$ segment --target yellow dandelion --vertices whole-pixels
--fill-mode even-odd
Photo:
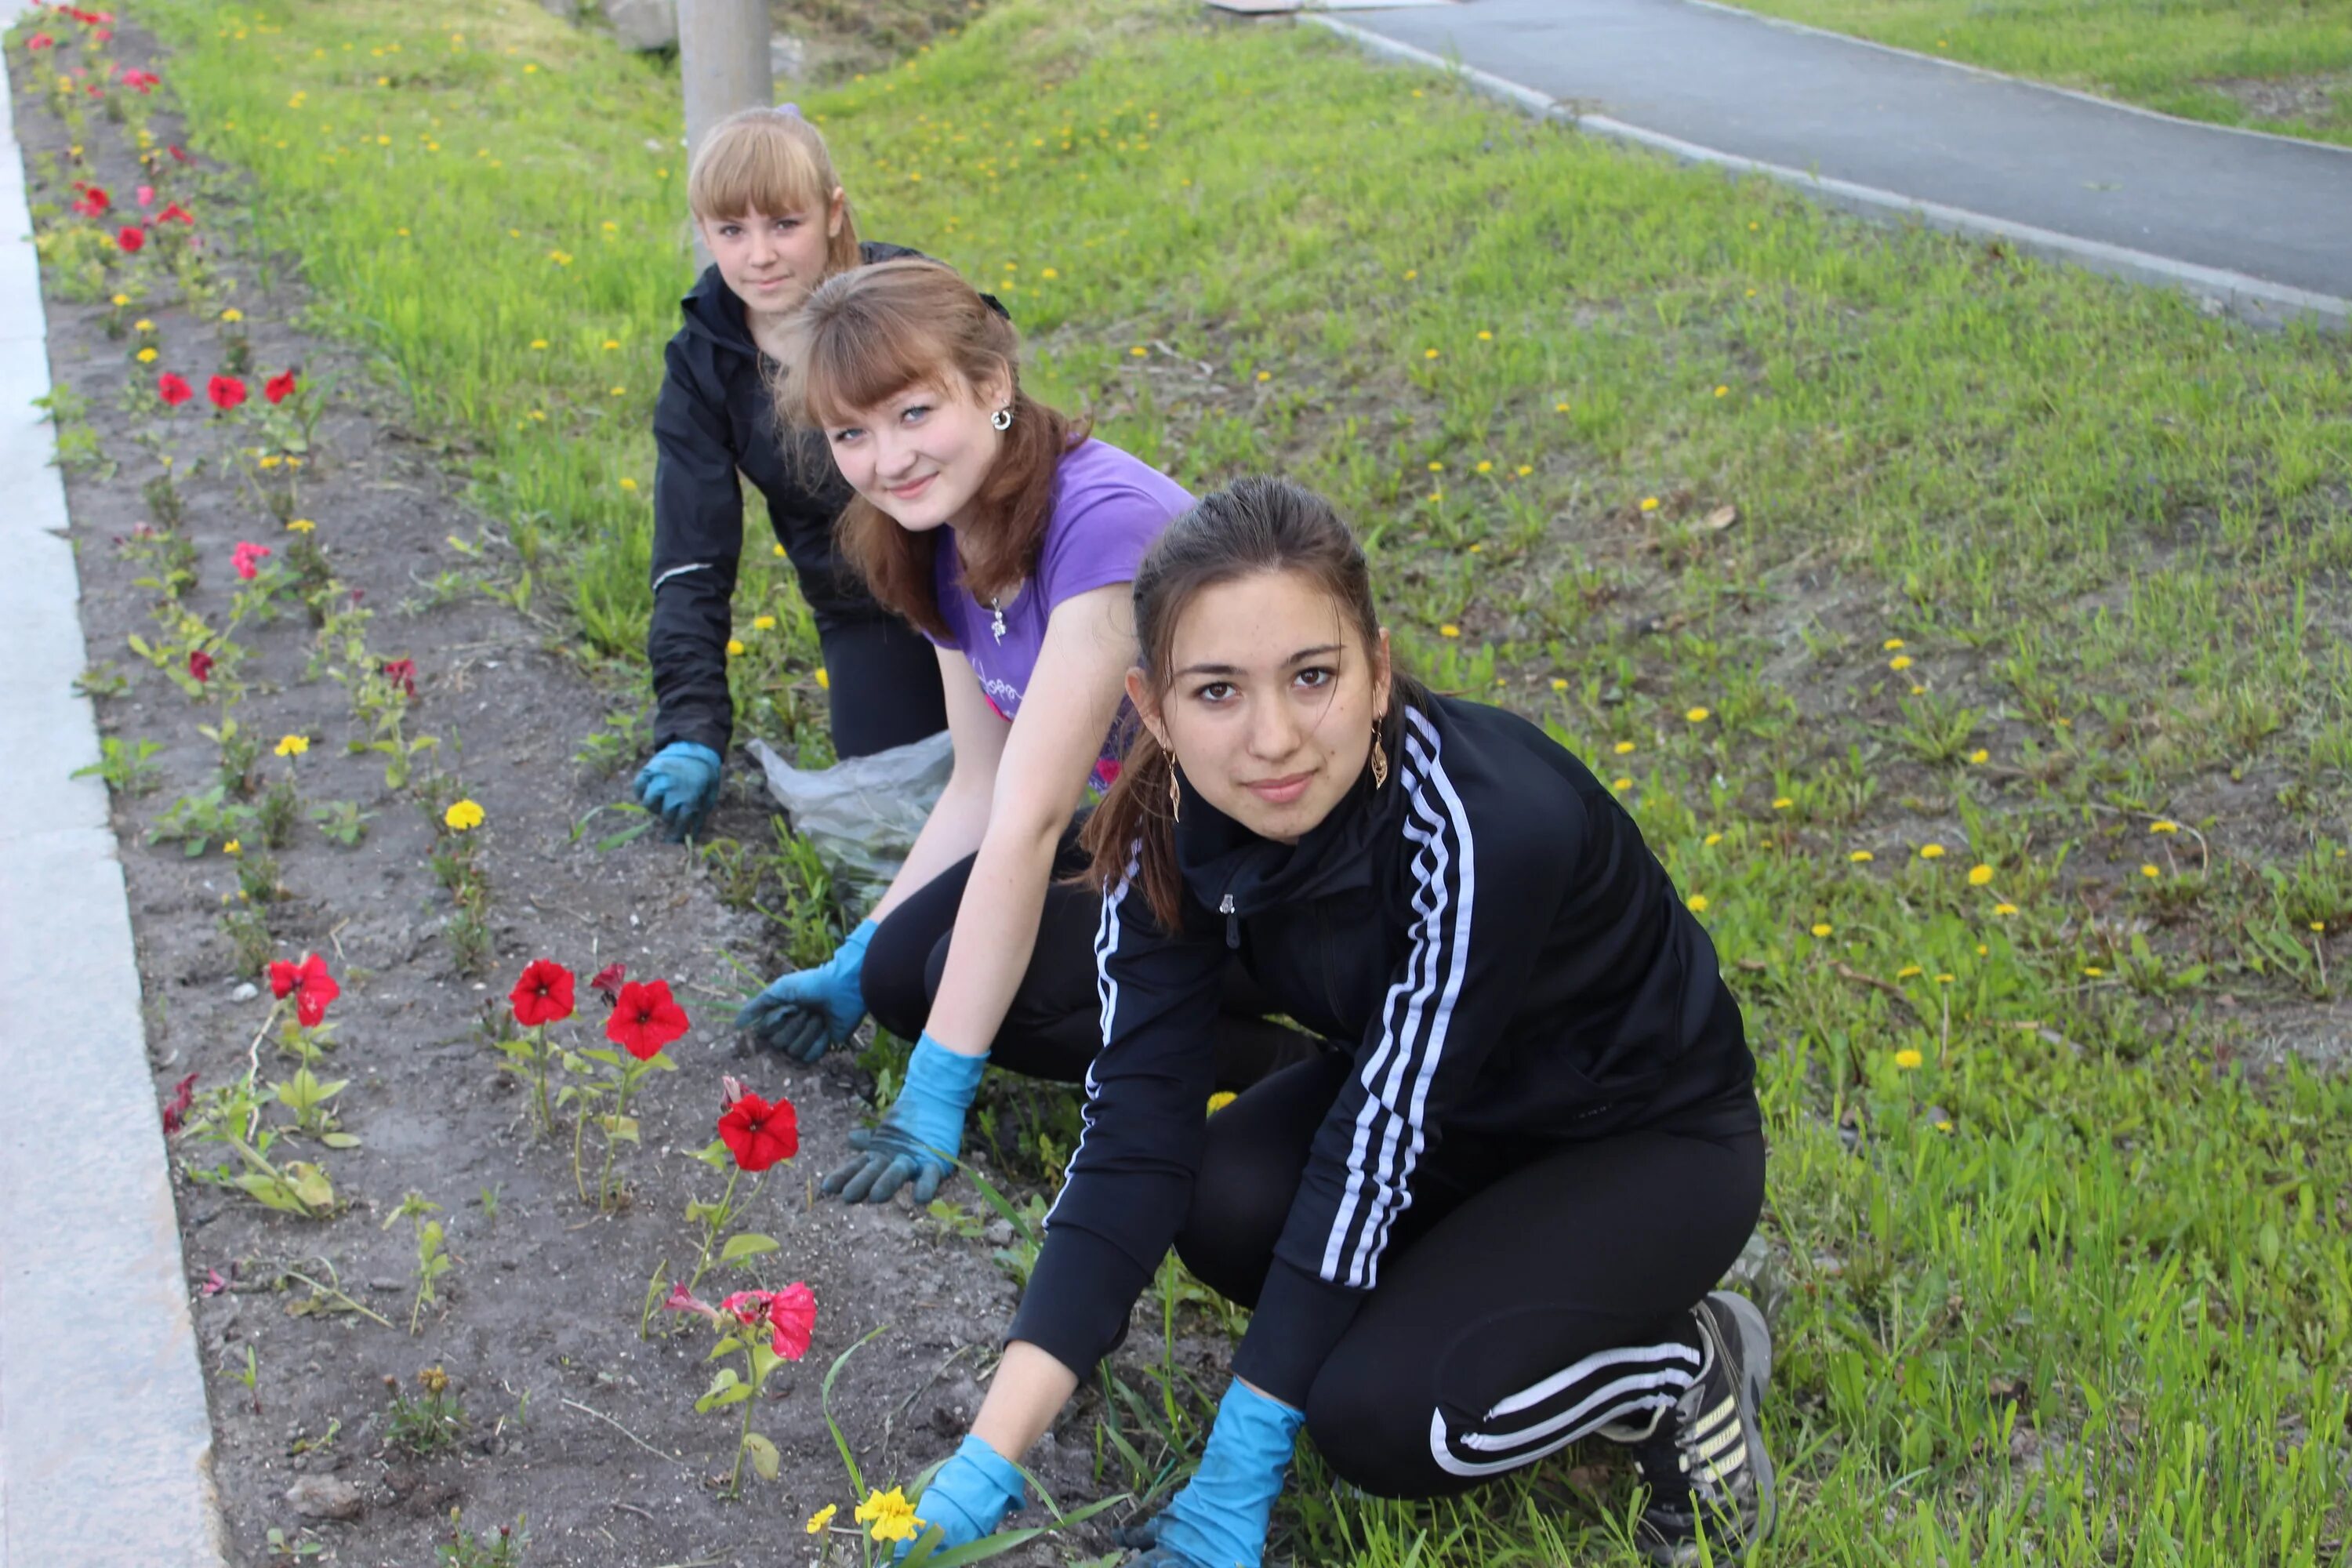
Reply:
[[[258,467],[265,471],[273,471],[280,466],[281,458],[277,455],[262,456],[258,460]]]
[[[1528,477],[1534,472],[1532,466],[1527,465],[1521,465],[1515,470],[1518,477]]]
[[[617,351],[622,347],[621,343],[616,340],[608,339],[602,342],[602,349],[607,352]]]
[[[240,855],[242,851],[241,840],[235,838],[230,838],[224,843],[223,847],[224,853],[232,857]]]
[[[1980,863],[1971,868],[1968,874],[1968,881],[1972,886],[1983,886],[1988,884],[1993,879],[1994,870],[1990,865]]]
[[[1435,473],[1444,471],[1444,462],[1437,460],[1430,460],[1426,465],[1428,471]]]
[[[1709,901],[1705,894],[1693,894],[1686,899],[1686,906],[1693,913],[1703,913],[1707,909]]]
[[[739,639],[730,638],[726,644],[725,650],[728,657],[740,657],[746,650],[746,645]]]
[[[1826,938],[1832,934],[1833,928],[1829,922],[1816,922],[1810,927],[1811,935],[1817,939]]]
[[[772,552],[776,557],[782,558],[786,556],[787,552],[783,545],[780,542],[772,544]]]
[[[1613,748],[1614,752],[1621,755],[1632,753],[1636,750],[1636,742],[1627,740],[1615,742]]]
[[[544,351],[550,346],[548,341],[544,339],[535,339],[530,342],[530,346],[532,351]]]
[[[1439,351],[1433,347],[1424,350],[1424,359],[1428,361],[1434,361],[1440,357]]]
[[[770,630],[774,628],[777,624],[776,616],[769,615],[762,615],[754,616],[751,624],[755,630]]]
[[[2326,929],[2326,922],[2323,921],[2311,921],[2308,927],[2314,933],[2324,933]]]
[[[2015,915],[2018,911],[2018,906],[2005,901],[1995,904],[1991,912],[1996,916],[2004,918]]]
[[[1139,345],[1130,348],[1129,353],[1131,356],[1139,358],[1148,356],[1148,348]]]
[[[1921,847],[1918,853],[1922,859],[1936,859],[1943,858],[1946,853],[1945,847],[1937,844],[1930,843]]]
[[[1621,776],[1612,781],[1612,790],[1621,793],[1629,792],[1633,786],[1633,780],[1629,776]]]
[[[1450,623],[1443,625],[1438,628],[1441,637],[1448,638],[1457,638],[1462,635],[1459,626]]]
[[[219,320],[225,323],[235,324],[240,322],[245,319],[241,310],[233,306],[223,310],[220,314]]]
[[[1555,412],[1566,413],[1570,411],[1570,404],[1565,401],[1560,401],[1555,403]]]
[[[1261,370],[1256,373],[1255,379],[1260,383],[1269,382],[1272,378],[1272,373]]]
[[[1491,342],[1493,338],[1492,331],[1481,330],[1476,335],[1479,342]]]
[[[1724,836],[1719,832],[1711,832],[1703,838],[1703,847],[1713,847],[1720,844]]]
[[[1056,268],[1049,267],[1042,269],[1041,275],[1043,279],[1050,280],[1058,279],[1060,275]]]
[[[815,682],[821,689],[829,689],[829,675],[825,668],[820,667],[815,673]]]
[[[1658,509],[1661,503],[1658,498],[1654,496],[1649,496],[1643,498],[1639,504],[1640,510],[1644,512],[1654,511]]]
[[[1718,398],[1727,396],[1728,392],[1728,385],[1719,384],[1713,389],[1713,395]]]
[[[2140,868],[2140,873],[2145,879],[2159,879],[2161,875],[2159,868],[2152,863],[2144,863]]]
[[[626,391],[625,386],[615,384],[609,389],[610,395],[616,397],[625,395]]]
[[[1907,964],[1898,970],[1895,977],[1898,981],[1916,977],[1924,973],[1922,966],[1916,964]]]
[[[1950,1119],[1938,1119],[1932,1124],[1937,1131],[1948,1135],[1953,1131],[1954,1124]]]
[[[452,830],[460,833],[468,832],[481,826],[485,819],[485,812],[478,803],[469,798],[462,798],[450,805],[444,813],[444,824]]]
[[[1899,637],[1890,637],[1883,642],[1882,647],[1883,651],[1892,652],[1903,649],[1906,646],[1905,640]]]
[[[152,363],[159,356],[158,351],[152,345],[138,350],[135,356],[138,362],[143,364]]]
[[[2082,973],[2084,976],[2096,978],[2105,976],[2105,971],[2100,966],[2084,966]]]
[[[154,331],[154,324],[152,320],[142,318],[133,323],[134,330],[142,332]]]
[[[1770,804],[1773,810],[1781,811],[1791,809],[1795,805],[1794,798],[1783,795],[1774,797]]]
[[[1933,977],[1937,984],[1943,985],[1948,985],[1955,983],[1957,977],[1951,973],[1938,973]]]
[[[1418,274],[1417,269],[1406,269],[1402,275],[1402,279],[1409,281],[1417,279]]]
[[[1695,724],[1704,722],[1711,717],[1711,710],[1704,706],[1693,706],[1685,710],[1685,717],[1686,721]]]
[[[626,492],[635,492],[639,489],[637,481],[632,477],[624,476],[617,481],[619,489]]]
[[[127,307],[131,301],[128,294],[118,293],[111,297],[111,304],[118,308]]]
[[[1491,460],[1480,460],[1475,467],[1475,471],[1481,474],[1491,473],[1493,467]]]
[[[1896,1068],[1906,1071],[1916,1069],[1923,1065],[1924,1058],[1921,1052],[1914,1047],[1905,1047],[1895,1052],[1893,1059]]]
[[[1874,858],[1874,855],[1867,849],[1857,849],[1851,852],[1849,858],[1851,862],[1857,864],[1871,863]]]
[[[1550,689],[1556,692],[1563,692],[1568,689],[1569,682],[1565,678],[1555,677],[1550,679]]]
[[[2151,833],[2167,834],[2177,833],[2179,826],[2175,822],[2168,820],[2158,820],[2150,824]]]
[[[1231,1104],[1239,1097],[1234,1091],[1218,1091],[1210,1096],[1206,1103],[1206,1114],[1213,1116],[1220,1110]]]
[[[315,531],[316,525],[314,521],[307,519],[293,519],[286,524],[288,530],[299,533],[307,534]]]
[[[827,1528],[838,1510],[836,1504],[827,1504],[811,1516],[806,1522],[805,1531],[811,1534],[820,1533]]]
[[[297,756],[306,753],[310,747],[307,736],[297,733],[289,733],[280,737],[274,749],[276,755],[282,757]]]
[[[1990,754],[1988,749],[1979,748],[1974,750],[1968,754],[1967,761],[1973,764],[1982,764],[1989,761]]]
[[[1909,668],[1914,662],[1909,655],[1898,654],[1889,661],[1889,668],[1897,672]]]

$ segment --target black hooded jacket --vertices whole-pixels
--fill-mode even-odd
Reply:
[[[888,616],[835,555],[834,526],[852,495],[813,431],[800,434],[804,451],[789,451],[779,435],[761,352],[751,334],[742,304],[713,265],[682,300],[685,321],[666,348],[666,372],[654,418],[657,454],[652,564],[654,599],[647,649],[656,699],[656,747],[681,741],[699,743],[725,755],[733,728],[726,656],[742,538],[743,502],[738,470],[766,497],[775,535],[793,564],[819,630]],[[860,247],[866,263],[920,255],[905,247],[866,241]]]
[[[1202,1146],[1220,972],[1239,958],[1276,1007],[1318,1035],[1349,1044],[1358,1068],[1322,1123],[1234,1372],[1295,1406],[1377,1279],[1392,1225],[1412,1205],[1415,1173],[1453,1140],[1532,1159],[1547,1146],[1650,1125],[1727,1136],[1759,1126],[1750,1052],[1711,944],[1622,805],[1584,765],[1527,721],[1491,707],[1434,698],[1403,711],[1391,778],[1376,791],[1367,774],[1327,820],[1292,847],[1253,836],[1188,790],[1176,833],[1187,907],[1180,931],[1164,932],[1130,881],[1106,895],[1097,944],[1106,1042],[1088,1072],[1085,1132],[1048,1223],[1048,1237],[1012,1331],[1083,1373],[1118,1342],[1134,1302],[1184,1221]]]

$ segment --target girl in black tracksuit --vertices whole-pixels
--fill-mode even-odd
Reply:
[[[1770,1356],[1761,1315],[1716,1285],[1752,1232],[1763,1199],[1764,1146],[1743,1024],[1706,937],[1616,797],[1578,760],[1519,716],[1391,682],[1360,550],[1326,502],[1279,481],[1244,481],[1171,524],[1134,581],[1142,666],[1129,684],[1147,726],[1088,836],[1106,889],[1097,942],[1104,1044],[1089,1072],[1085,1131],[1009,1337],[1013,1343],[971,1447],[944,1470],[940,1514],[1035,1433],[1016,1415],[1059,1384],[1034,1365],[1083,1376],[1123,1338],[1133,1306],[1171,1245],[1201,1279],[1255,1311],[1197,1477],[1138,1539],[1167,1568],[1253,1566],[1299,1424],[1339,1477],[1383,1496],[1458,1491],[1595,1433],[1631,1444],[1650,1494],[1641,1535],[1660,1562],[1693,1561],[1702,1531],[1717,1548],[1769,1528],[1771,1473],[1755,1416]],[[1205,1117],[1211,1028],[1223,973],[1238,964],[1286,1015],[1336,1045]],[[1253,790],[1297,788],[1305,806],[1264,807]],[[1245,595],[1269,595],[1252,618],[1229,612]],[[1322,643],[1283,676],[1287,647]]]

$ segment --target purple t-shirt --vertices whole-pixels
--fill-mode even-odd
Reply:
[[[1050,512],[1034,575],[1003,604],[1003,636],[994,634],[995,613],[962,587],[952,529],[943,529],[936,558],[935,594],[950,637],[933,642],[963,652],[992,707],[1009,721],[1015,718],[1033,675],[1053,609],[1074,596],[1111,584],[1131,582],[1144,554],[1167,524],[1193,503],[1184,488],[1134,457],[1091,437],[1063,457],[1056,471]],[[1115,721],[1097,782],[1117,776],[1114,742],[1122,726]]]

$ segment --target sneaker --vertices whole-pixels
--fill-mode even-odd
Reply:
[[[1637,1538],[1651,1562],[1672,1568],[1702,1563],[1701,1536],[1717,1562],[1731,1560],[1769,1533],[1776,1516],[1774,1474],[1757,1414],[1770,1373],[1770,1335],[1760,1310],[1744,1296],[1716,1290],[1693,1310],[1703,1350],[1700,1374],[1676,1404],[1634,1447],[1634,1462],[1650,1494],[1637,1527]]]

